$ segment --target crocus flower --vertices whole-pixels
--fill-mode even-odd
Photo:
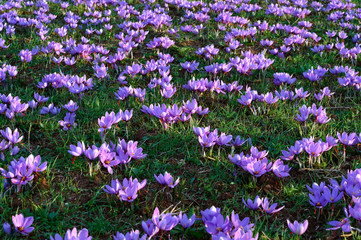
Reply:
[[[103,165],[105,167],[106,167],[109,173],[109,174],[113,174],[113,170],[112,168],[113,166],[117,166],[120,162],[120,160],[116,158],[115,157],[116,153],[114,152],[109,153],[104,149],[100,152],[99,157],[99,159]]]
[[[147,236],[145,233],[141,238],[140,235],[139,230],[132,230],[132,231],[125,234],[119,233],[118,231],[116,235],[113,235],[113,239],[116,240],[146,240]]]
[[[185,229],[190,227],[194,224],[195,220],[195,214],[192,215],[189,219],[187,214],[183,214],[182,216],[182,211],[179,215],[179,221],[183,228],[185,228]]]
[[[59,125],[62,126],[64,131],[70,130],[77,126],[77,122],[76,124],[75,121],[76,114],[71,112],[70,113],[66,113],[66,115],[64,119],[64,120],[59,121]]]
[[[350,215],[355,219],[359,221],[361,220],[361,205],[359,204],[357,204],[353,207],[351,207],[351,205],[348,206]]]
[[[301,235],[304,234],[308,227],[308,220],[305,220],[304,223],[300,223],[297,221],[296,221],[293,223],[291,223],[287,218],[287,223],[289,228],[293,233],[297,235]]]
[[[273,164],[272,169],[274,174],[279,177],[283,178],[289,176],[289,172],[291,169],[288,165],[284,165],[282,161],[279,159],[277,159]]]
[[[152,221],[151,219],[148,219],[147,222],[142,221],[142,227],[144,231],[149,237],[149,239],[157,233],[158,233],[159,229]]]
[[[324,187],[323,191],[324,195],[324,197],[328,202],[333,204],[334,203],[339,201],[343,196],[343,192],[341,191],[340,193],[340,188],[338,187],[332,189],[332,192],[328,187]]]
[[[75,157],[80,156],[85,152],[85,145],[83,141],[81,142],[79,141],[77,145],[78,146],[72,145],[70,145],[70,150],[68,150],[69,153]]]
[[[159,213],[159,209],[157,207],[154,211],[152,218],[153,223],[161,230],[164,231],[169,231],[173,229],[179,222],[179,220],[177,216],[172,216],[171,213],[163,214],[162,212],[161,216]]]
[[[355,136],[356,138],[356,133],[352,133],[348,135],[345,131],[344,133],[343,131],[342,136],[338,131],[337,136],[339,140],[342,144],[350,146],[355,144],[356,141]]]
[[[311,193],[309,194],[310,200],[311,201],[309,201],[311,205],[315,206],[317,208],[322,208],[327,205],[328,202],[327,201],[324,195],[322,195],[318,192],[315,192],[313,196]]]
[[[165,172],[163,176],[163,174],[161,174],[158,176],[157,177],[154,173],[154,176],[159,183],[163,185],[167,185],[171,188],[174,188],[179,182],[179,178],[174,182],[173,176],[172,176],[167,172]]]
[[[9,223],[7,222],[6,221],[3,225],[4,232],[9,235],[11,234],[11,227]]]
[[[104,191],[109,194],[113,194],[117,195],[122,188],[122,186],[119,181],[120,180],[116,179],[111,181],[111,186],[107,185],[106,184],[104,188],[103,189]]]
[[[230,220],[229,221],[229,216],[226,216],[226,218],[223,217],[222,214],[218,214],[217,216],[213,217],[211,221],[207,221],[204,223],[206,227],[206,231],[210,234],[217,234],[221,232],[226,233],[232,228],[232,224]]]
[[[90,160],[93,160],[99,156],[100,152],[100,150],[94,145],[93,144],[92,148],[88,148],[88,149],[84,151],[85,156]]]
[[[262,202],[262,207],[265,212],[269,214],[273,214],[283,209],[284,207],[284,206],[280,208],[276,209],[277,205],[277,203],[275,203],[270,206],[267,197],[265,197]]]
[[[299,108],[300,114],[297,114],[296,118],[295,119],[300,122],[305,122],[308,118],[309,115],[311,111],[311,108],[304,105],[303,106]]]
[[[341,228],[343,232],[347,232],[345,233],[351,232],[351,229],[349,216],[346,208],[344,208],[344,213],[345,211],[346,218],[345,218],[340,221],[330,221],[328,224],[334,227],[328,228],[325,230],[336,230],[340,228]]]
[[[27,235],[34,230],[34,227],[29,227],[32,225],[34,218],[32,217],[28,217],[24,218],[23,214],[18,214],[14,216],[12,216],[12,220],[15,227],[15,230],[23,235]]]
[[[71,229],[73,230],[68,229],[64,237],[64,240],[84,240],[91,240],[92,238],[93,237],[89,236],[88,230],[85,228],[81,230],[78,233],[76,228]],[[63,238],[58,234],[56,234],[54,238],[51,235],[50,238],[52,240],[63,240]]]
[[[19,137],[19,134],[18,129],[15,129],[13,133],[12,131],[8,126],[5,131],[3,130],[0,131],[3,137],[7,139],[11,144],[15,144],[20,142],[23,138],[23,136]]]
[[[257,195],[254,201],[250,200],[252,199],[247,199],[247,202],[245,202],[244,198],[242,198],[243,202],[249,209],[253,210],[257,210],[260,206],[262,203],[262,199]]]
[[[132,202],[136,199],[138,195],[137,193],[138,189],[138,185],[134,184],[133,186],[130,186],[123,190],[119,191],[119,195],[121,199],[122,200],[128,202]]]

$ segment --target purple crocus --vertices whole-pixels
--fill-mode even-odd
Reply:
[[[80,142],[80,140],[77,145],[78,146],[72,145],[70,145],[70,150],[68,150],[69,153],[75,157],[81,156],[85,151],[85,146],[84,142]]]
[[[278,212],[284,208],[284,206],[280,208],[276,209],[277,205],[277,203],[275,203],[270,206],[269,202],[267,198],[268,197],[265,197],[262,202],[262,206],[263,210],[264,211],[268,214],[273,214],[277,212]]]
[[[97,78],[102,79],[106,77],[107,75],[107,71],[108,69],[104,64],[103,62],[101,66],[97,65],[93,66],[93,68],[95,72],[95,74],[94,74]]]
[[[141,238],[140,235],[139,230],[132,230],[132,231],[125,234],[119,233],[118,231],[116,235],[113,235],[113,239],[116,240],[145,240],[147,239],[147,235],[145,233]]]
[[[341,228],[343,232],[347,233],[352,231],[351,230],[351,229],[349,216],[346,208],[344,208],[344,213],[345,211],[346,218],[345,218],[340,221],[331,221],[327,223],[332,226],[334,227],[328,228],[325,230],[337,230]]]
[[[138,184],[134,184],[127,187],[119,192],[119,196],[121,199],[122,200],[128,202],[132,202],[137,198],[138,194],[137,195],[138,188]]]
[[[6,221],[3,225],[4,232],[9,235],[11,234],[11,225],[7,222]]]
[[[34,230],[34,227],[29,227],[32,225],[34,218],[32,217],[33,216],[24,218],[23,214],[18,214],[14,216],[12,216],[12,221],[15,227],[15,231],[16,231],[23,235],[27,235]]]
[[[289,172],[291,169],[288,165],[284,165],[283,161],[282,161],[279,159],[277,159],[273,164],[272,169],[273,173],[277,176],[283,178],[289,176]]]
[[[93,237],[89,236],[88,230],[85,228],[81,230],[78,232],[76,228],[71,229],[73,230],[68,229],[64,237],[64,240],[73,240],[71,239],[91,240],[92,238]],[[52,240],[63,240],[63,238],[58,234],[57,233],[54,237],[54,239],[51,235],[50,238]]]
[[[116,179],[111,181],[111,186],[107,185],[106,184],[104,188],[103,189],[104,191],[109,194],[113,194],[117,195],[122,188],[122,186],[119,181],[120,180]]]
[[[70,130],[77,126],[77,122],[76,124],[75,121],[76,114],[71,112],[72,113],[66,113],[66,115],[64,119],[64,120],[59,121],[59,125],[62,126],[64,131]]]
[[[328,202],[332,204],[339,201],[343,196],[343,192],[339,190],[341,189],[338,187],[332,188],[332,192],[327,186],[323,188],[323,193],[324,197],[327,201]]]
[[[3,130],[0,131],[3,137],[7,139],[11,144],[15,144],[20,142],[23,138],[23,136],[19,137],[19,132],[17,128],[16,130],[15,128],[14,133],[8,126],[5,131]]]
[[[100,150],[94,145],[93,144],[92,148],[88,148],[88,149],[84,151],[85,156],[90,160],[93,160],[99,156]]]
[[[309,115],[311,111],[311,108],[306,106],[307,105],[303,105],[303,106],[299,108],[300,114],[297,114],[297,115],[295,119],[300,122],[305,122],[308,118]]]
[[[343,132],[341,136],[341,133],[337,132],[337,136],[339,140],[342,144],[350,146],[355,144],[356,142],[356,138],[355,140],[356,134],[356,133],[347,134],[346,132]]]
[[[151,219],[148,219],[146,222],[142,221],[142,227],[144,231],[149,237],[149,239],[157,233],[159,232],[159,228],[153,223]]]
[[[262,203],[262,199],[257,195],[254,201],[250,200],[252,199],[247,199],[247,201],[246,203],[243,197],[242,200],[245,205],[246,206],[250,209],[252,210],[256,210],[260,207]]]
[[[172,176],[167,172],[165,172],[163,176],[163,174],[161,174],[158,176],[157,177],[154,173],[154,176],[158,182],[162,185],[168,185],[168,187],[173,188],[179,183],[179,178],[174,182],[173,176]]]
[[[297,221],[296,221],[293,223],[291,223],[287,218],[287,223],[289,228],[293,233],[297,235],[301,235],[304,234],[308,227],[308,220],[305,220],[304,223],[300,223]]]
[[[354,208],[353,206],[352,208],[351,205],[348,206],[350,215],[355,219],[359,221],[361,220],[361,205],[359,204],[355,204]]]
[[[183,228],[185,229],[189,228],[194,224],[195,220],[195,214],[194,214],[189,218],[187,214],[182,214],[182,211],[179,215],[179,221]]]
[[[169,231],[173,229],[179,222],[179,220],[177,216],[172,216],[172,214],[170,213],[164,214],[160,214],[158,209],[157,207],[154,211],[152,218],[153,223],[161,230],[164,231]]]

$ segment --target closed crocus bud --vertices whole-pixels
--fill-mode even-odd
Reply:
[[[10,185],[7,179],[5,178],[3,179],[3,183],[4,189],[5,191],[10,188]]]
[[[7,222],[6,221],[3,225],[3,228],[6,234],[10,235],[11,233],[11,227],[9,223]]]
[[[32,100],[28,102],[28,104],[32,110],[33,109],[36,108],[38,104],[35,100]]]
[[[11,156],[14,156],[18,154],[20,150],[21,149],[17,146],[16,146],[12,149],[11,154]]]

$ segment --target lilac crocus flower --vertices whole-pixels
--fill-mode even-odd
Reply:
[[[116,240],[145,240],[147,239],[147,235],[145,233],[141,238],[140,235],[139,230],[132,230],[132,231],[125,234],[119,233],[118,231],[116,235],[113,235],[113,239]]]
[[[85,228],[81,230],[78,233],[76,228],[71,229],[73,230],[68,229],[64,237],[64,240],[84,240],[91,240],[92,238],[93,237],[89,236],[88,230]],[[51,235],[50,238],[52,240],[63,240],[63,238],[58,234],[57,233],[54,237],[54,239]]]
[[[199,136],[208,135],[210,132],[210,126],[206,127],[202,128],[204,127],[194,127],[193,125],[193,130],[197,136]]]
[[[149,239],[157,233],[159,232],[159,228],[153,223],[151,219],[148,219],[147,222],[142,221],[142,227],[144,231],[149,237]]]
[[[304,234],[308,227],[308,220],[305,220],[304,223],[300,223],[297,221],[296,221],[293,223],[291,223],[287,218],[287,223],[289,228],[294,234],[298,235],[302,235]]]
[[[185,104],[185,102],[183,102],[183,110],[185,113],[194,114],[196,112],[197,112],[198,107],[198,103],[197,103],[196,99],[191,100],[193,101],[188,100]]]
[[[359,221],[361,220],[361,205],[359,204],[357,204],[353,207],[351,207],[351,205],[348,206],[350,215],[355,219]]]
[[[218,136],[216,136],[213,132],[211,133],[207,136],[208,135],[199,136],[198,139],[199,143],[203,146],[201,147],[207,147],[207,148],[212,146],[215,145],[217,140]]]
[[[311,108],[306,106],[307,105],[303,105],[303,106],[299,108],[300,114],[297,114],[297,115],[295,119],[300,122],[305,122],[308,118],[309,115],[311,111]]]
[[[340,192],[340,187],[332,188],[332,192],[327,186],[323,188],[323,193],[324,197],[328,202],[333,204],[334,203],[339,201],[343,197],[343,193],[342,191]]]
[[[272,166],[272,162],[271,162],[267,164],[267,160],[268,161],[265,157],[265,159],[261,161],[259,160],[249,162],[246,166],[246,170],[254,176],[256,177],[260,177],[261,176],[267,172],[271,170]]]
[[[172,176],[167,172],[165,172],[163,176],[163,174],[161,174],[158,176],[157,177],[154,173],[154,176],[158,182],[162,185],[167,185],[171,188],[174,188],[179,182],[179,178],[174,182],[173,176]]]
[[[77,126],[77,123],[75,123],[75,119],[76,115],[75,113],[66,113],[66,115],[64,119],[64,120],[59,121],[59,125],[62,126],[64,131],[70,130]]]
[[[109,194],[113,194],[118,195],[119,191],[122,189],[122,185],[120,183],[118,179],[116,179],[111,181],[111,186],[107,185],[106,184],[104,188],[103,189],[104,191]]]
[[[32,55],[31,50],[30,52],[27,48],[26,50],[21,50],[19,54],[20,57],[22,62],[30,62],[32,59]]]
[[[100,127],[97,131],[102,133],[106,130],[111,128],[114,123],[115,120],[113,115],[109,114],[105,116],[102,116],[99,120],[98,118],[98,123]]]
[[[282,161],[279,159],[277,159],[273,164],[272,169],[274,174],[279,177],[283,178],[289,176],[289,172],[291,169],[288,165],[284,165],[283,161]]]
[[[226,145],[224,146],[228,146],[231,144],[229,144],[232,140],[232,135],[226,135],[225,133],[221,133],[217,140],[216,141],[217,145],[221,146]]]
[[[34,178],[33,171],[33,169],[25,164],[21,164],[17,172],[16,173],[16,178],[12,178],[11,180],[13,184],[15,184],[19,186],[25,185],[26,184]]]
[[[3,225],[4,232],[9,235],[11,234],[11,225],[7,222],[6,221]]]
[[[314,192],[314,195],[313,195],[310,193],[309,195],[310,201],[309,201],[311,205],[315,206],[317,208],[322,208],[326,206],[328,202],[323,194],[322,193],[322,196],[320,192]]]
[[[77,104],[77,102],[73,102],[71,99],[68,103],[68,104],[62,106],[62,107],[72,113],[74,113],[79,107]]]
[[[119,194],[121,200],[128,202],[132,202],[136,199],[138,195],[137,193],[138,189],[138,185],[137,184],[133,184],[135,185],[129,186],[125,189],[120,191]]]
[[[182,214],[182,211],[179,215],[179,222],[182,226],[182,227],[186,229],[191,227],[194,224],[195,220],[195,214],[193,214],[189,219],[187,214]]]
[[[23,214],[18,214],[14,216],[12,216],[12,221],[15,227],[15,231],[16,231],[23,235],[27,235],[34,230],[34,227],[29,227],[32,225],[34,218],[32,217],[28,217],[24,218]]]
[[[173,229],[179,222],[179,220],[177,216],[172,216],[171,213],[163,214],[162,212],[161,216],[159,213],[159,209],[157,207],[154,211],[152,218],[153,223],[161,230],[164,231],[169,231]]]
[[[93,144],[92,148],[88,148],[88,149],[84,151],[85,156],[90,160],[93,160],[99,156],[100,152],[100,150],[94,145]]]
[[[15,128],[14,133],[8,126],[5,131],[3,130],[0,131],[3,137],[7,139],[11,144],[15,144],[20,142],[23,138],[23,136],[19,137],[19,132],[17,128],[16,130]]]
[[[275,203],[270,206],[269,202],[267,198],[268,197],[265,197],[262,202],[262,207],[265,212],[269,214],[273,214],[277,212],[278,212],[284,208],[284,206],[280,208],[276,209],[277,205],[277,203]]]
[[[121,118],[122,120],[127,122],[132,118],[133,114],[133,110],[130,111],[126,110],[125,111],[121,111]]]
[[[320,142],[315,143],[313,142],[306,144],[304,146],[305,151],[311,156],[313,157],[317,157],[321,155],[323,151],[322,146]]]
[[[229,232],[232,227],[232,224],[230,220],[229,221],[229,216],[226,216],[226,218],[223,217],[222,214],[218,214],[217,216],[213,217],[211,221],[207,221],[204,223],[206,227],[206,231],[210,234],[217,234],[221,232],[225,233]]]
[[[250,209],[252,210],[256,210],[260,207],[262,203],[262,199],[257,195],[254,201],[250,200],[252,199],[247,199],[247,201],[246,203],[243,197],[242,200],[245,205],[246,206]]]
[[[41,96],[40,94],[36,93],[34,93],[34,99],[39,103],[43,103],[47,101],[48,101],[49,97]]]
[[[107,75],[107,71],[108,69],[104,64],[103,62],[101,66],[97,65],[96,65],[92,68],[95,70],[95,74],[94,75],[100,79],[105,78]]]
[[[77,145],[78,146],[72,145],[70,145],[70,150],[67,151],[72,155],[76,157],[81,156],[85,151],[85,145],[83,141],[81,142],[79,141]]]
[[[344,213],[345,211],[346,218],[345,218],[340,221],[331,221],[327,223],[332,226],[334,227],[328,228],[325,230],[336,230],[341,228],[343,232],[347,233],[352,231],[351,230],[351,229],[349,216],[346,208],[344,208]]]
[[[295,94],[296,92],[297,97],[302,98],[306,98],[311,94],[307,92],[309,91],[305,91],[304,92],[303,87],[302,87],[298,89],[295,89]]]
[[[105,167],[106,167],[109,173],[109,174],[113,174],[113,170],[112,168],[113,166],[117,166],[120,162],[120,160],[116,158],[115,157],[116,153],[114,152],[109,153],[104,149],[100,152],[99,157],[99,159],[103,165]]]
[[[355,144],[356,142],[356,138],[355,140],[356,134],[357,133],[352,133],[348,135],[346,132],[343,132],[342,135],[338,132],[337,131],[337,136],[339,140],[342,144],[350,146]]]

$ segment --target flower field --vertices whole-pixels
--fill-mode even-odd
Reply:
[[[93,239],[133,240],[158,239],[194,240],[199,239],[230,240],[273,239],[361,239],[361,64],[357,56],[361,54],[361,2],[357,0],[226,0],[222,1],[154,0],[5,0],[0,3],[0,222],[0,239],[88,240]]]

